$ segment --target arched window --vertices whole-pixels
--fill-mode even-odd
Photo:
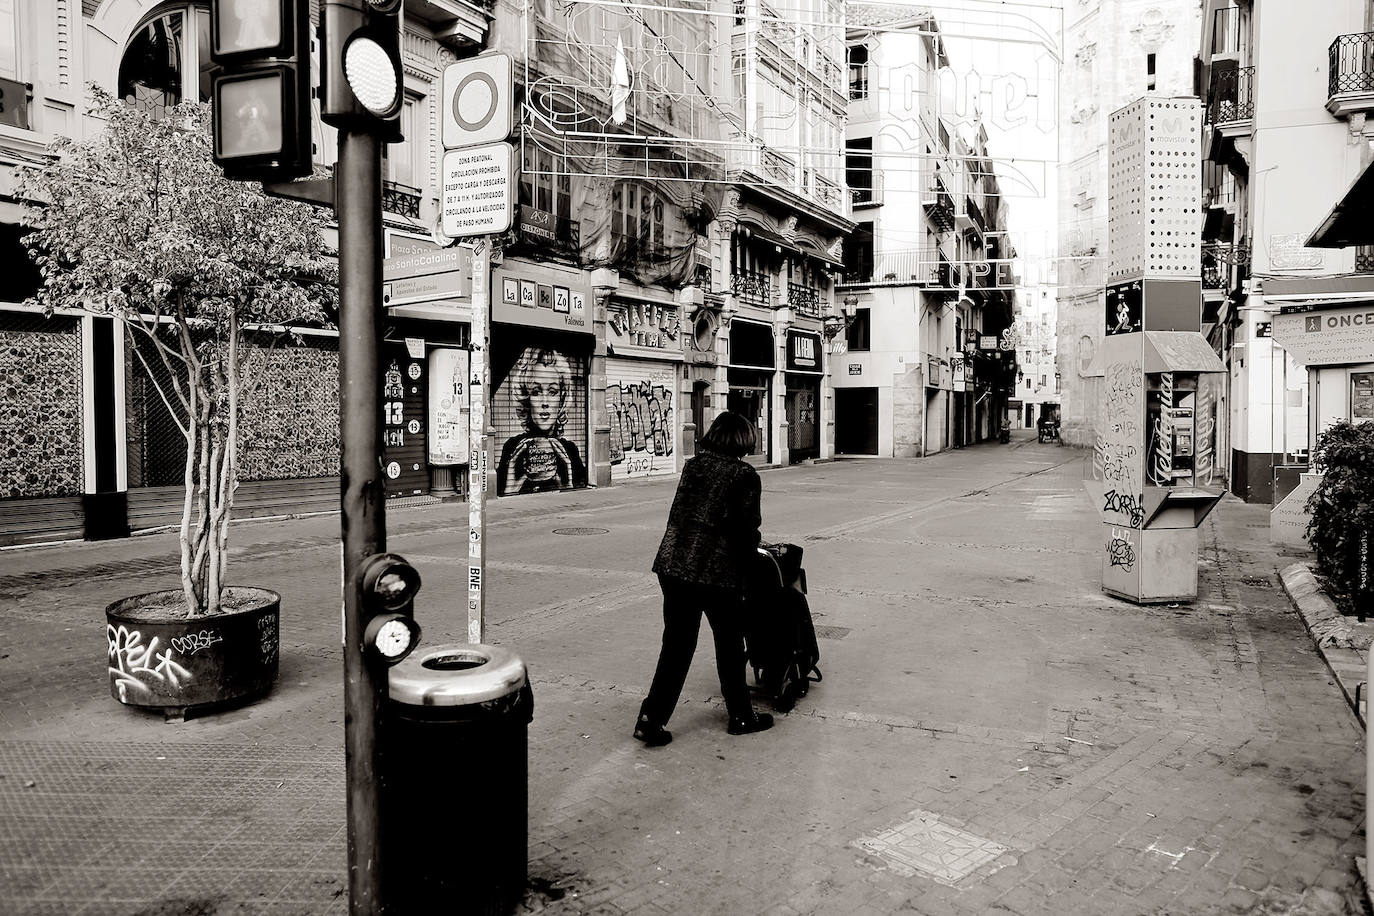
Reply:
[[[161,7],[135,29],[129,40],[120,63],[117,91],[120,98],[153,111],[162,111],[187,99],[209,102],[212,74],[217,69],[210,59],[208,10],[199,4],[182,2]]]

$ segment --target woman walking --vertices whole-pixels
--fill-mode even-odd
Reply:
[[[752,425],[742,415],[727,411],[718,416],[698,445],[698,454],[685,463],[670,512],[666,530],[652,567],[658,575],[663,595],[664,629],[661,652],[650,690],[641,707],[633,736],[651,747],[664,745],[672,740],[666,726],[680,696],[697,642],[703,612],[712,628],[720,686],[728,717],[727,731],[734,736],[766,730],[774,723],[771,715],[754,713],[746,680],[746,661],[741,614],[746,575],[760,541],[761,512],[760,507],[761,485],[756,469],[741,459],[752,452],[758,438]]]

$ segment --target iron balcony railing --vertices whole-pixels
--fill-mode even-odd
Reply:
[[[420,216],[421,190],[392,181],[384,181],[382,191],[382,207],[385,211],[412,218],[418,219]]]
[[[820,318],[821,308],[821,298],[819,289],[807,285],[789,282],[787,287],[788,295],[788,306],[800,315]]]
[[[873,170],[870,164],[868,178],[869,186],[850,185],[851,198],[854,206],[868,206],[881,204],[883,200],[884,177],[883,173]]]
[[[1233,69],[1223,70],[1214,74],[1209,95],[1208,120],[1215,126],[1219,126],[1252,120],[1254,113],[1254,67],[1241,67]]]
[[[771,278],[767,274],[751,271],[737,271],[731,275],[731,292],[745,303],[767,307],[771,305]]]
[[[1343,93],[1374,91],[1374,33],[1366,32],[1338,36],[1331,44],[1329,50],[1329,96],[1336,96]]]

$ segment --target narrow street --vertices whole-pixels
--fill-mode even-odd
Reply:
[[[653,669],[661,628],[656,581],[648,570],[676,480],[490,501],[488,641],[511,647],[528,663],[536,706],[530,737],[528,913],[1031,914],[1363,913],[1353,856],[1363,854],[1364,736],[1278,583],[1279,551],[1267,544],[1267,507],[1227,499],[1203,526],[1200,595],[1193,605],[1138,607],[1100,593],[1102,524],[1082,487],[1086,455],[1017,434],[1011,445],[981,445],[920,460],[849,460],[763,472],[764,537],[803,544],[825,679],[768,733],[728,737],[706,628],[665,749],[645,749],[629,735]],[[116,597],[175,584],[175,535],[4,551],[0,568],[0,911],[27,914],[346,913],[337,516],[239,524],[231,579],[282,593],[281,676],[271,696],[248,707],[174,725],[121,708],[108,694],[102,608]],[[455,503],[391,513],[389,544],[425,577],[416,612],[428,643],[463,640],[467,507]],[[478,786],[455,783],[434,799],[434,843],[450,831],[480,829],[461,814]]]

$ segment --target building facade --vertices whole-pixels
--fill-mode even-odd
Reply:
[[[760,429],[759,463],[783,464],[833,455],[833,420],[821,323],[832,312],[841,241],[851,228],[843,170],[843,5],[832,0],[781,16],[765,3],[615,11],[596,4],[418,0],[405,8],[403,142],[388,146],[383,164],[385,241],[383,391],[386,494],[396,501],[461,496],[467,451],[464,402],[471,305],[471,253],[438,233],[443,68],[485,49],[511,55],[522,105],[515,143],[521,164],[516,225],[495,242],[491,282],[492,456],[497,493],[623,483],[678,471],[707,422],[725,406],[745,412]],[[92,80],[132,104],[156,107],[209,96],[208,4],[202,0],[20,0],[0,8],[0,87],[7,101],[0,124],[0,257],[14,282],[0,293],[0,371],[17,394],[6,398],[5,425],[29,450],[13,449],[0,465],[5,513],[0,542],[115,535],[177,521],[185,446],[128,337],[109,320],[78,314],[42,318],[21,305],[40,281],[23,248],[15,170],[42,166],[50,140],[101,129],[84,116],[83,86]],[[337,509],[338,406],[337,335],[322,330],[274,358],[271,391],[244,420],[243,473],[235,508],[239,516]],[[331,167],[337,138],[314,112],[316,165]]]
[[[832,325],[832,379],[836,393],[836,453],[901,457],[921,456],[979,441],[994,433],[1005,410],[1015,361],[1003,338],[1014,316],[1010,247],[1005,236],[1005,206],[988,154],[986,134],[976,122],[963,136],[940,113],[939,76],[948,61],[935,16],[918,8],[868,4],[851,10],[848,26],[849,124],[846,139],[846,170],[857,226],[844,248],[843,323]]]
[[[1205,6],[1199,51],[1199,92],[1205,103],[1207,133],[1204,164],[1204,283],[1211,342],[1228,367],[1226,439],[1217,456],[1226,461],[1231,492],[1248,501],[1271,502],[1283,495],[1306,465],[1315,435],[1335,420],[1369,418],[1362,392],[1369,383],[1374,347],[1360,328],[1374,294],[1374,249],[1359,244],[1344,248],[1309,247],[1309,240],[1368,166],[1374,129],[1367,126],[1367,114],[1374,109],[1374,69],[1370,64],[1374,24],[1368,0],[1347,0],[1303,9],[1281,3],[1210,0]],[[1285,64],[1294,59],[1322,62],[1297,72]]]

